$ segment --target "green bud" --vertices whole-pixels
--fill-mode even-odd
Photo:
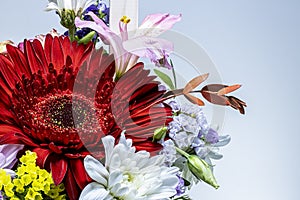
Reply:
[[[153,137],[153,141],[158,141],[165,138],[167,130],[167,127],[163,126],[165,127],[161,127],[155,130],[154,133]]]
[[[83,43],[84,44],[90,43],[89,42],[93,39],[96,32],[94,31],[92,31],[85,36],[79,40],[78,41],[79,44]]]
[[[74,28],[75,26],[75,18],[76,16],[74,10],[64,9],[60,12],[60,14],[61,22],[60,20],[61,25],[68,29]]]
[[[219,187],[219,185],[217,183],[212,171],[210,167],[206,162],[195,155],[189,155],[187,158],[188,162],[188,166],[190,170],[199,180],[202,180],[216,189],[220,188]]]

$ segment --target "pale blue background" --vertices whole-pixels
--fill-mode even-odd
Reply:
[[[243,116],[228,108],[223,132],[232,134],[232,143],[223,149],[224,159],[216,163],[216,176],[221,186],[217,191],[204,184],[199,184],[192,192],[193,199],[228,200],[299,200],[300,162],[299,149],[300,141],[299,120],[300,112],[299,105],[300,101],[299,94],[300,86],[298,82],[300,62],[300,4],[298,0],[205,0],[184,1],[174,0],[140,0],[142,17],[149,13],[162,12],[183,13],[183,20],[173,28],[190,37],[204,47],[216,65],[225,83],[242,83],[244,87],[236,94],[248,102],[247,114]],[[0,41],[8,39],[20,41],[25,37],[31,37],[39,33],[45,33],[53,27],[60,30],[57,16],[53,13],[44,13],[43,10],[47,3],[46,0],[21,0],[17,1],[2,1],[0,5]]]

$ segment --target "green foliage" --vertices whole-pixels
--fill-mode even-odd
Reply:
[[[174,91],[175,87],[170,77],[166,74],[156,69],[154,69],[155,74],[168,86],[172,91],[173,89]]]

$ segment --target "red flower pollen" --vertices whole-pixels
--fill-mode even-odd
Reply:
[[[42,167],[51,171],[55,184],[64,183],[69,199],[78,199],[81,190],[91,181],[84,169],[83,160],[85,156],[91,154],[98,158],[103,158],[104,154],[101,139],[106,135],[112,135],[118,140],[122,131],[126,130],[126,137],[133,139],[133,145],[139,150],[146,150],[153,153],[162,147],[158,144],[152,142],[152,136],[155,129],[167,124],[171,121],[171,108],[159,103],[165,91],[158,91],[159,82],[154,81],[155,77],[149,75],[149,71],[143,69],[143,64],[139,63],[123,75],[118,81],[114,81],[115,71],[114,59],[101,50],[95,50],[93,44],[79,45],[75,42],[70,42],[69,37],[54,37],[47,35],[44,46],[37,40],[24,42],[24,52],[15,47],[8,45],[6,55],[0,54],[0,92],[1,96],[0,103],[0,144],[16,143],[23,144],[38,155],[37,164]]]

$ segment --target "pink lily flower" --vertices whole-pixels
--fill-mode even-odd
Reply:
[[[135,64],[140,57],[145,57],[150,59],[154,63],[159,66],[172,67],[167,63],[167,58],[174,49],[173,44],[169,41],[156,37],[168,30],[177,22],[181,20],[181,15],[157,14],[147,16],[143,22],[131,38],[127,30],[127,25],[131,20],[124,16],[119,22],[120,35],[117,34],[111,31],[107,25],[93,13],[88,13],[94,21],[84,21],[78,18],[75,19],[75,23],[77,27],[82,28],[88,27],[96,31],[104,43],[110,45],[113,53],[115,55],[117,78],[118,78]]]

